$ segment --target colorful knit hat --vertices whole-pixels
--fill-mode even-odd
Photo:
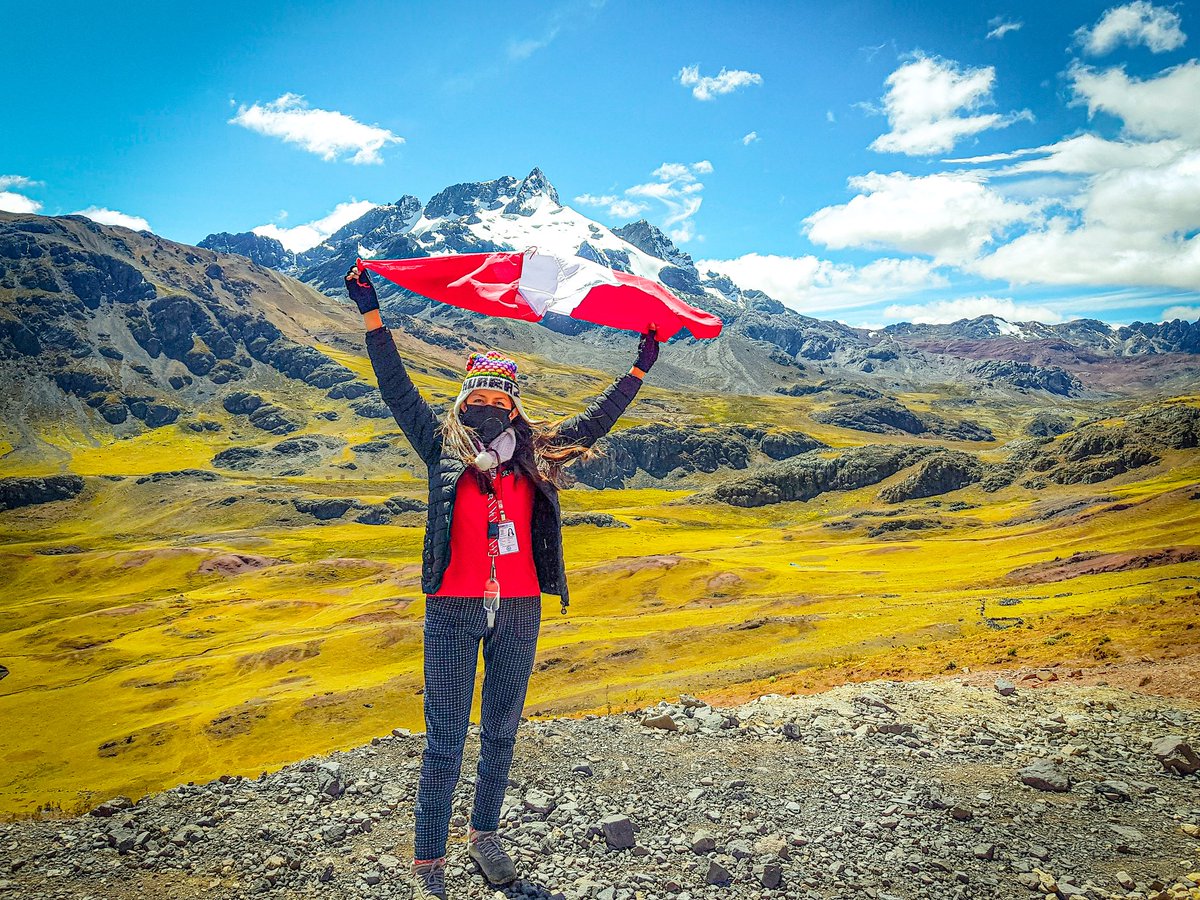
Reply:
[[[496,350],[489,350],[484,353],[472,353],[468,358],[463,388],[469,390],[481,388],[504,391],[515,398],[520,395],[517,380],[517,363]]]
[[[511,397],[521,416],[526,418],[520,399],[520,391],[517,379],[518,369],[515,361],[496,350],[489,350],[483,353],[473,353],[468,357],[465,377],[459,395],[454,404],[454,409],[458,409],[472,391],[479,389],[485,389],[503,391]]]

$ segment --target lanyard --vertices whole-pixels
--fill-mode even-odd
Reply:
[[[484,593],[484,607],[486,611],[488,628],[492,628],[500,605],[500,588],[496,572],[496,559],[499,554],[499,523],[504,520],[502,493],[503,474],[498,470],[495,479],[489,479],[489,488],[487,500],[488,524],[487,548],[490,559],[490,576],[485,580]]]

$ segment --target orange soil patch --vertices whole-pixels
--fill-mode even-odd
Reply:
[[[1011,583],[1033,584],[1052,583],[1082,576],[1142,569],[1194,561],[1200,559],[1200,547],[1169,547],[1165,548],[1115,553],[1086,552],[1073,554],[1069,557],[1020,567],[1011,571],[1004,577]]]
[[[204,561],[199,566],[197,571],[202,574],[208,574],[215,573],[227,576],[234,576],[242,573],[280,564],[281,560],[257,555],[223,554]]]

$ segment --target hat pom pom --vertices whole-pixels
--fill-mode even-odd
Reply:
[[[493,451],[484,448],[476,457],[475,462],[478,468],[485,471],[489,470],[495,467],[499,463]]]

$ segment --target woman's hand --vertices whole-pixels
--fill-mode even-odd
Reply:
[[[345,281],[348,293],[350,297],[364,316],[373,311],[378,311],[380,307],[375,289],[366,270],[359,270],[357,264],[350,269],[345,277]]]
[[[638,356],[633,367],[643,373],[648,372],[659,356],[659,342],[656,336],[656,325],[651,323],[648,332],[642,336],[638,349]]]

